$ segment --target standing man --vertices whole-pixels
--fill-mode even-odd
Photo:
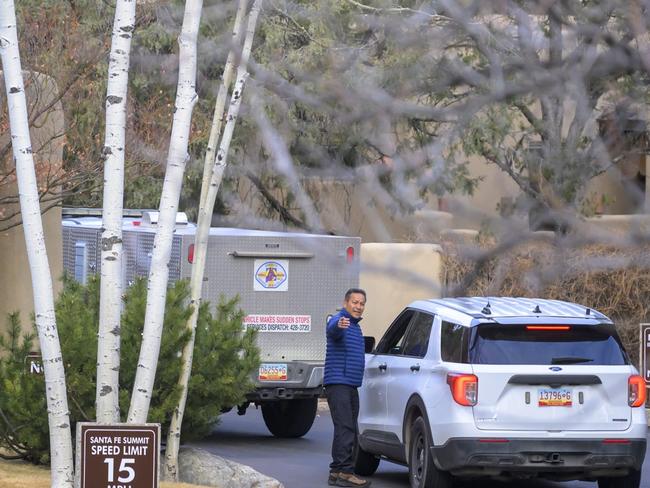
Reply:
[[[363,289],[353,288],[346,292],[342,309],[328,321],[326,329],[327,342],[324,377],[325,391],[334,427],[334,433],[332,445],[332,461],[328,481],[328,485],[346,487],[368,487],[370,482],[356,476],[353,471],[353,451],[357,436],[357,422],[359,410],[359,398],[357,389],[362,383],[365,363],[363,334],[359,325],[366,303],[366,293]]]

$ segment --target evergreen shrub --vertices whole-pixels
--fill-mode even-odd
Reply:
[[[259,365],[259,352],[255,344],[255,331],[241,331],[241,324],[244,312],[237,307],[238,298],[219,301],[214,317],[207,303],[201,304],[196,332],[193,365],[182,429],[183,440],[198,438],[210,433],[223,409],[242,403],[246,393],[254,388],[249,376]],[[5,337],[0,337],[0,378],[3,386],[0,390],[0,443],[11,453],[37,463],[49,463],[49,437],[43,375],[27,374],[25,359],[28,353],[38,348],[35,333],[21,335],[19,318],[14,314],[9,317],[9,328]],[[79,421],[95,421],[95,405],[97,337],[99,313],[99,278],[93,276],[85,286],[69,279],[64,279],[64,288],[56,303],[57,324],[66,374],[66,383],[72,428]],[[161,423],[164,441],[180,392],[177,382],[180,374],[182,349],[191,336],[184,327],[192,309],[188,306],[189,288],[187,281],[180,281],[168,288],[162,340],[148,421]],[[121,324],[120,409],[123,422],[128,412],[141,344],[147,293],[146,279],[138,279],[125,293]]]

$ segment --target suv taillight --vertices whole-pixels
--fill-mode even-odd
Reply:
[[[478,377],[472,374],[463,374],[449,373],[447,376],[447,382],[450,387],[453,399],[459,404],[465,406],[473,406],[477,404],[478,396]]]
[[[628,402],[629,406],[634,407],[640,407],[645,405],[646,401],[646,384],[644,378],[638,375],[634,375],[629,377],[628,382]]]

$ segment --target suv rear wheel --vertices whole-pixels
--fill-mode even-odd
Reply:
[[[606,478],[602,478],[598,480],[598,488],[640,488],[641,472],[636,470],[632,470],[627,476],[619,477]]]
[[[429,429],[425,421],[422,417],[418,417],[413,423],[411,430],[411,435],[409,445],[409,479],[411,488],[451,488],[453,484],[451,474],[437,469],[433,461],[430,451],[431,442],[430,439]]]
[[[354,473],[364,476],[370,476],[375,473],[381,460],[376,456],[363,450],[357,441],[356,443],[353,455],[354,469]]]

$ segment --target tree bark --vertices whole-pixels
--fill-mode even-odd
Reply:
[[[96,413],[97,421],[101,423],[115,423],[120,422],[119,395],[120,339],[120,325],[122,282],[122,218],[123,208],[126,110],[129,62],[132,35],[135,24],[136,0],[118,0],[116,6],[109,63],[106,108],[104,186],[102,219],[100,305],[97,360]]]
[[[222,81],[219,88],[214,111],[212,124],[208,142],[204,164],[204,168],[199,206],[204,205],[206,195],[212,175],[213,166],[217,147],[221,133],[224,112],[227,96],[229,91],[236,65],[235,61],[241,58],[241,50],[242,28],[248,6],[248,0],[240,0],[235,18],[232,35],[232,45],[228,55],[223,74]]]
[[[195,334],[201,300],[202,287],[212,215],[218,191],[227,162],[227,155],[241,104],[242,93],[247,76],[247,65],[251,50],[258,17],[262,4],[262,0],[255,0],[249,16],[244,45],[237,71],[237,80],[234,88],[223,134],[216,159],[211,148],[219,135],[225,102],[225,97],[232,74],[234,53],[240,44],[236,42],[230,52],[216,103],[210,140],[214,141],[209,146],[206,154],[204,174],[195,240],[194,257],[190,286],[190,302],[193,308],[192,313],[187,323],[187,327],[191,332],[190,340],[183,350],[181,376],[178,381],[181,388],[181,397],[173,414],[168,437],[165,460],[165,478],[176,482],[178,478],[178,457],[181,429],[192,365]],[[238,39],[245,9],[247,0],[243,0],[238,11],[232,36]]]
[[[197,60],[197,39],[202,7],[202,0],[186,0],[183,23],[179,43],[179,76],[172,129],[167,161],[167,165],[160,202],[158,228],[155,236],[148,282],[148,292],[143,337],[128,417],[128,423],[145,423],[147,418],[158,360],[162,331],[170,260],[173,235],[184,171],[189,158],[188,147],[192,112],[197,99],[195,88]]]
[[[74,471],[69,413],[66,393],[65,374],[55,317],[52,279],[46,250],[28,121],[28,117],[17,35],[14,0],[0,0],[0,51],[6,91],[13,153],[15,161],[26,247],[32,282],[35,316],[44,369],[50,440],[51,464],[51,486],[58,488],[73,488]]]

